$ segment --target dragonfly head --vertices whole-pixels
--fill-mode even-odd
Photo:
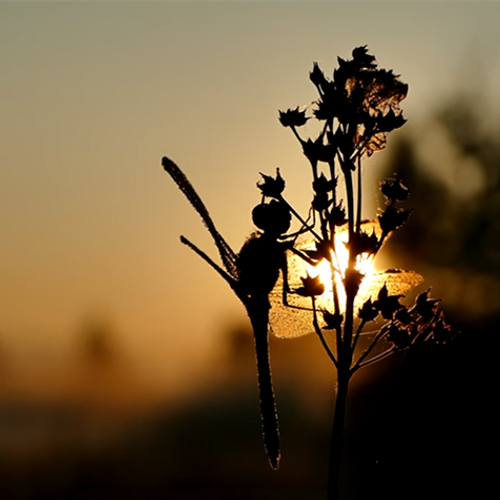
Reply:
[[[252,219],[255,225],[264,232],[264,234],[277,238],[288,231],[291,225],[291,214],[287,206],[282,202],[274,199],[267,203],[261,203],[254,208],[252,212]]]

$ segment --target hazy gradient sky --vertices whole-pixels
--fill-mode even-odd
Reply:
[[[17,2],[0,4],[0,341],[4,350],[20,356],[71,349],[83,317],[104,314],[114,325],[125,350],[147,370],[166,379],[190,361],[192,366],[215,350],[227,323],[244,317],[244,311],[222,281],[201,260],[180,244],[178,237],[182,233],[211,253],[213,246],[197,216],[160,166],[161,156],[168,155],[184,169],[209,208],[222,233],[237,250],[251,230],[250,209],[260,200],[255,185],[260,170],[271,174],[278,165],[287,181],[287,196],[299,209],[307,206],[300,187],[309,184],[308,172],[293,137],[277,122],[277,110],[311,102],[316,97],[307,75],[316,60],[330,73],[337,55],[348,57],[355,46],[367,44],[382,66],[392,68],[410,85],[410,95],[403,105],[407,119],[417,121],[464,75],[463,70],[485,66],[493,89],[498,88],[500,69],[500,4],[491,2],[298,2],[204,2],[164,2],[98,3]]]

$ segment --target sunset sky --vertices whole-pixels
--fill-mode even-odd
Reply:
[[[245,318],[243,309],[224,282],[178,240],[182,233],[215,257],[213,245],[194,211],[161,168],[161,156],[168,155],[185,171],[209,209],[215,222],[236,251],[252,229],[250,211],[260,198],[255,186],[260,172],[273,173],[278,165],[287,183],[287,198],[300,210],[306,210],[309,174],[293,136],[277,120],[278,110],[308,104],[316,97],[307,75],[317,60],[329,75],[338,55],[348,59],[354,47],[367,44],[381,66],[394,69],[411,88],[402,106],[409,123],[417,123],[468,74],[484,70],[489,79],[484,93],[499,102],[500,60],[500,4],[495,2],[128,2],[36,2],[0,3],[0,236],[0,345],[3,355],[45,363],[70,353],[83,320],[93,316],[105,317],[113,326],[123,351],[150,377],[165,384],[183,370],[194,370],[197,364],[214,356],[228,326]],[[375,176],[368,185],[368,196],[376,190]]]

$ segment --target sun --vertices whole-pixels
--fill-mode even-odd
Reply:
[[[340,303],[345,303],[345,293],[343,281],[348,264],[349,256],[349,252],[347,248],[348,238],[348,230],[336,233],[335,238],[335,252],[332,251],[333,275],[337,284],[337,292],[339,296]],[[325,259],[316,266],[307,265],[307,272],[311,277],[315,277],[319,276],[320,280],[325,286],[325,291],[323,296],[330,297],[333,290],[332,271],[332,264]],[[374,255],[360,254],[357,258],[355,268],[364,276],[363,280],[367,279],[376,272],[374,266]]]

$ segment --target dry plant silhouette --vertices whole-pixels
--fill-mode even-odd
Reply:
[[[246,242],[238,253],[233,251],[216,228],[206,208],[187,178],[173,161],[165,157],[162,164],[203,220],[217,247],[222,263],[222,267],[185,237],[180,240],[203,258],[228,284],[246,308],[254,332],[264,444],[272,467],[278,469],[280,457],[278,422],[269,361],[269,318],[280,336],[289,337],[315,332],[337,372],[335,408],[331,437],[328,476],[328,500],[336,500],[339,495],[338,487],[343,448],[346,402],[351,378],[361,369],[423,342],[447,343],[455,334],[438,308],[439,300],[431,297],[429,289],[419,294],[411,306],[400,303],[406,293],[421,283],[421,277],[416,273],[395,268],[376,273],[371,266],[376,255],[393,232],[402,226],[411,214],[411,210],[400,208],[410,194],[398,174],[380,184],[385,203],[376,220],[364,221],[362,214],[362,160],[385,148],[388,134],[406,123],[399,106],[409,88],[392,71],[380,68],[365,46],[353,49],[351,60],[338,59],[338,66],[330,80],[315,62],[310,77],[320,96],[310,107],[280,111],[279,120],[297,139],[311,168],[312,180],[311,205],[306,217],[301,216],[284,197],[285,182],[278,169],[275,176],[263,175],[258,185],[262,199],[251,214],[257,230]],[[307,137],[301,132],[311,120],[319,131],[315,137]],[[345,190],[345,199],[339,195],[341,181]],[[299,228],[290,232],[293,219]]]

